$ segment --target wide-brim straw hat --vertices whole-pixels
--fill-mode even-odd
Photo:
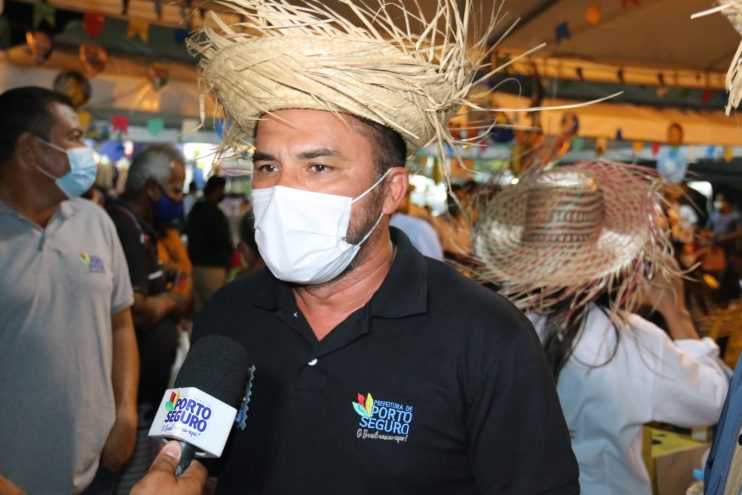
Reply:
[[[580,307],[607,290],[613,294],[614,309],[633,309],[641,292],[658,273],[666,269],[672,248],[661,221],[661,184],[655,173],[642,167],[599,161],[595,161],[543,170],[533,170],[520,177],[518,183],[506,187],[494,197],[481,214],[475,236],[476,257],[484,266],[477,271],[480,277],[500,284],[503,292],[525,311],[543,311],[560,302],[569,301],[575,307]]]
[[[218,3],[223,11],[240,16],[239,24],[228,25],[216,14],[212,14],[214,23],[203,28],[187,41],[189,49],[200,58],[199,71],[204,88],[213,94],[230,124],[225,132],[225,145],[238,145],[251,137],[261,116],[283,109],[312,109],[346,113],[382,124],[398,132],[406,142],[409,157],[436,138],[441,143],[455,141],[448,132],[447,121],[467,102],[466,97],[480,63],[491,48],[487,44],[496,22],[478,17],[469,0],[465,0],[460,11],[457,0],[438,0],[435,18],[424,19],[422,12],[409,12],[400,1],[376,0],[365,2],[342,0],[319,2],[307,0],[223,0]],[[475,41],[472,27],[476,22],[484,28]],[[344,17],[337,12],[338,7],[349,13]]]

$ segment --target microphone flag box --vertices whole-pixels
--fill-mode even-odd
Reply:
[[[237,410],[195,387],[185,387],[166,390],[162,401],[158,409],[149,432],[150,437],[179,440],[189,443],[198,449],[197,457],[220,457],[236,416]]]

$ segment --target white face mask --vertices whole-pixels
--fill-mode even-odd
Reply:
[[[390,169],[368,189],[356,198],[308,191],[281,186],[252,190],[252,203],[255,220],[255,239],[262,257],[275,277],[284,281],[302,284],[319,284],[332,280],[344,271],[356,255],[361,247],[382,220],[383,212],[374,225],[358,244],[350,244],[345,241],[349,224],[352,204],[374,189],[388,174]]]

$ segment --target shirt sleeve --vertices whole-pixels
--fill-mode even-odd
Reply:
[[[652,419],[684,427],[705,426],[715,424],[718,420],[728,388],[728,380],[718,361],[719,350],[716,344],[709,338],[698,340],[678,340],[674,342],[663,332],[657,328],[656,336],[659,340],[658,365],[649,371],[652,382]]]
[[[530,324],[526,324],[513,334],[499,360],[486,372],[484,380],[470,408],[467,421],[469,453],[477,482],[483,494],[579,494],[578,470],[553,380],[534,330]]]
[[[108,226],[111,236],[111,270],[113,278],[113,288],[111,300],[112,313],[115,314],[133,304],[133,291],[126,259],[119,239],[116,233],[115,228],[111,222],[107,220]]]

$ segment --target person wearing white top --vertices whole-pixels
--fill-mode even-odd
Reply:
[[[581,492],[588,495],[651,495],[652,489],[642,455],[642,425],[655,420],[683,427],[708,426],[717,423],[729,384],[718,360],[719,349],[712,340],[699,338],[682,297],[684,293],[666,222],[662,217],[660,187],[655,173],[642,167],[599,161],[528,172],[520,176],[518,183],[504,188],[485,210],[474,242],[483,267],[478,276],[496,282],[515,304],[529,315],[539,335],[553,375],[579,467]],[[668,333],[634,313],[641,304],[655,308],[666,320]]]
[[[642,425],[653,420],[685,427],[714,425],[718,419],[727,390],[727,378],[718,363],[718,346],[710,339],[684,338],[673,341],[664,331],[636,314],[631,314],[624,323],[611,321],[608,312],[591,303],[584,323],[573,345],[572,354],[558,376],[557,390],[572,440],[572,446],[579,463],[581,491],[586,495],[652,494],[648,472],[642,458]],[[529,317],[544,341],[546,316],[530,313]]]

